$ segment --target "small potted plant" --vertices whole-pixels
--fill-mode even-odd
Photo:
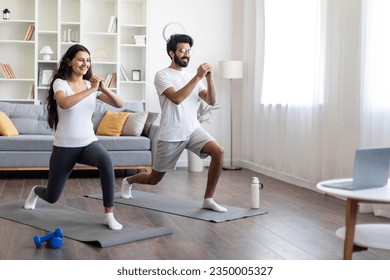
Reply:
[[[222,108],[217,104],[216,104],[212,106],[206,104],[202,101],[198,109],[197,114],[197,118],[200,123],[206,122],[208,123],[212,115],[212,111],[215,110]]]
[[[202,101],[199,106],[197,113],[197,118],[200,123],[205,123],[203,122],[209,123],[209,121],[212,115],[212,110],[216,110],[221,108],[218,104],[211,106]],[[204,168],[203,164],[203,160],[195,154],[188,150],[188,167],[190,172],[202,172]]]

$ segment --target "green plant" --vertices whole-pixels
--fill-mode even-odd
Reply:
[[[212,111],[215,110],[222,108],[217,104],[211,106],[202,101],[200,104],[200,105],[197,112],[197,118],[200,123],[206,122],[208,123],[212,115]]]

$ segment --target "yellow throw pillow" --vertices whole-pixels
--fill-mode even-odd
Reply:
[[[19,133],[15,126],[14,126],[12,122],[4,112],[0,112],[0,135],[5,136],[15,136],[19,135]]]
[[[97,129],[96,135],[100,135],[115,136],[120,136],[125,122],[128,117],[129,113],[127,112],[117,112],[107,111],[103,117]]]

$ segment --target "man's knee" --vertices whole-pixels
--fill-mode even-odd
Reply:
[[[218,144],[216,144],[211,151],[210,156],[213,158],[223,158],[224,154],[224,148]]]
[[[152,185],[157,185],[162,179],[165,174],[166,173],[158,172],[157,172],[153,170],[149,175],[149,184]]]
[[[223,157],[224,153],[224,148],[216,142],[215,141],[211,141],[207,143],[206,143],[202,150],[201,149],[201,153],[203,153],[207,154],[213,158],[214,157]]]

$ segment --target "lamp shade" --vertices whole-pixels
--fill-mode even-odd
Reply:
[[[50,55],[53,54],[53,51],[50,46],[45,46],[40,50],[40,54],[43,54],[43,60],[48,61],[50,60]]]
[[[53,54],[53,51],[50,46],[46,46],[42,47],[42,48],[40,52],[40,54]]]
[[[220,61],[219,64],[219,76],[220,78],[229,79],[239,79],[243,78],[243,61]]]

